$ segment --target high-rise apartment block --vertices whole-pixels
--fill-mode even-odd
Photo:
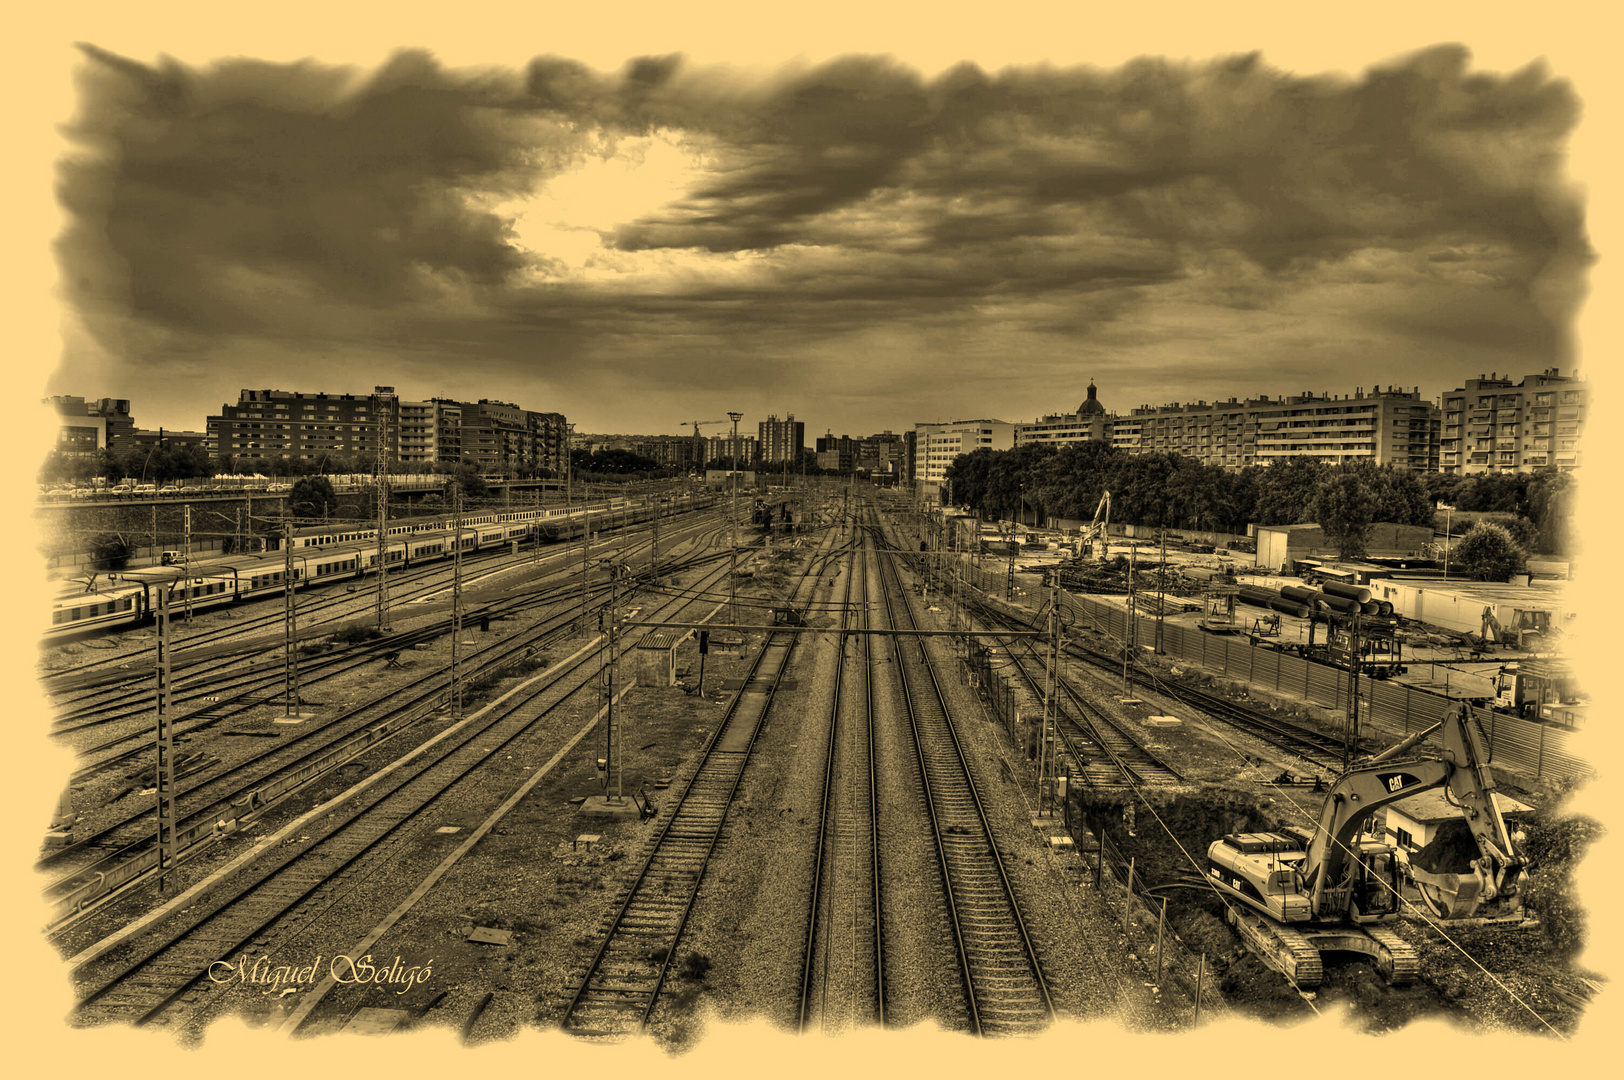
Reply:
[[[1517,385],[1497,374],[1465,381],[1465,386],[1444,394],[1441,469],[1448,474],[1463,475],[1497,472],[1529,472],[1550,467],[1564,472],[1579,467],[1579,440],[1586,414],[1587,389],[1579,378],[1562,376],[1556,367],[1524,378]]]
[[[804,450],[804,423],[795,420],[793,414],[787,414],[783,421],[772,415],[758,423],[758,436],[760,451],[759,463],[766,465],[787,463],[799,468]]]

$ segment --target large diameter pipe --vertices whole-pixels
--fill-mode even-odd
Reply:
[[[1372,600],[1363,602],[1360,606],[1362,614],[1367,615],[1377,615],[1381,613],[1380,602]]]
[[[1280,589],[1280,595],[1288,599],[1311,605],[1318,594],[1315,590],[1294,586],[1285,586]]]
[[[1335,611],[1348,614],[1360,613],[1363,607],[1357,602],[1343,597],[1335,596],[1321,592],[1315,594],[1311,602],[1316,605]]]
[[[1354,600],[1362,604],[1371,600],[1372,596],[1369,587],[1351,585],[1339,582],[1327,581],[1320,586],[1324,592],[1336,596]]]
[[[1250,586],[1241,586],[1238,595],[1239,599],[1254,606],[1262,607],[1292,615],[1299,618],[1306,618],[1309,614],[1308,606],[1299,602],[1286,599],[1273,590]]]

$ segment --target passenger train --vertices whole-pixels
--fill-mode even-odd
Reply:
[[[155,616],[158,586],[175,579],[175,566],[158,566],[105,572],[78,590],[65,592],[56,597],[45,638],[56,638],[97,628],[138,624]],[[532,537],[552,543],[581,536],[589,524],[595,530],[647,521],[655,509],[623,498],[579,508],[464,514],[460,542],[464,554],[491,550]],[[171,616],[181,614],[189,600],[192,611],[283,592],[289,557],[282,549],[258,553],[227,556],[193,564],[189,576],[170,593]],[[295,589],[314,583],[359,578],[378,569],[377,529],[347,524],[302,531],[292,539],[292,576]],[[385,567],[391,571],[451,557],[455,549],[449,520],[439,517],[391,524],[385,543]],[[686,512],[713,504],[713,498],[684,495],[663,499],[664,513]]]

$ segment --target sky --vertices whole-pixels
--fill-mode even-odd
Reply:
[[[0,136],[6,137],[8,366],[25,402],[46,393],[131,397],[142,426],[193,428],[245,386],[486,396],[566,413],[586,429],[679,433],[683,421],[795,412],[809,430],[858,434],[969,414],[1020,420],[1077,405],[1092,377],[1106,405],[1416,384],[1429,396],[1478,374],[1580,365],[1599,395],[1612,387],[1617,351],[1619,56],[1592,0],[1485,6],[1480,0],[1368,0],[1356,7],[1277,2],[1093,5],[1043,0],[1010,5],[824,0],[816,6],[710,2],[564,5],[167,1],[159,6],[84,0],[29,8],[9,22]],[[18,1056],[169,1068],[152,1043],[63,1027],[70,992],[22,891],[6,909]],[[931,1043],[923,1033],[887,1033],[890,1049],[846,1039],[853,1076],[925,1059],[1017,1069],[1142,1061],[1144,1050],[1097,1026],[1038,1045]],[[1403,1061],[1467,1058],[1587,1076],[1624,1009],[1604,993],[1575,1047],[1526,1038],[1443,1045],[1433,1027],[1383,1037]],[[1610,565],[1617,424],[1588,429],[1580,514],[1599,566]],[[39,822],[73,763],[58,746],[18,739],[16,781],[0,791],[11,821]],[[1611,690],[1610,614],[1624,604],[1614,575],[1592,572],[1570,592],[1591,634],[1578,648],[1599,702]],[[333,1073],[332,1042],[263,1044],[245,1032],[213,1031],[202,1055]],[[717,1039],[681,1059],[643,1058],[663,1075],[733,1075],[745,1061],[812,1062],[806,1046],[765,1045],[752,1057]],[[1256,1030],[1203,1031],[1156,1043],[1157,1058],[1203,1065],[1256,1048]],[[603,1063],[541,1036],[480,1052],[517,1068],[578,1072]],[[19,617],[0,677],[22,691],[21,731],[37,731],[31,622]],[[1372,1053],[1330,1017],[1292,1037],[1323,1059]],[[0,432],[24,461],[55,438],[50,416],[21,409]],[[1580,879],[1589,903],[1617,895],[1617,839],[1599,842]],[[1594,918],[1588,966],[1612,972],[1624,950],[1618,919]],[[424,1043],[382,1039],[356,1065],[423,1064]],[[32,865],[38,834],[28,825],[0,837],[6,866]],[[1575,808],[1618,821],[1617,785],[1589,784]],[[1584,740],[1598,761],[1617,761],[1617,724],[1595,724]],[[12,577],[17,610],[41,610],[46,583]],[[0,470],[8,506],[28,505],[32,475]],[[0,529],[10,566],[39,566],[26,539]]]
[[[1146,51],[1112,60],[980,62],[972,49],[934,68],[874,49],[746,62],[673,51],[626,53],[618,63],[551,50],[486,64],[447,59],[431,46],[397,48],[371,62],[236,54],[171,58],[86,39],[72,53],[73,105],[55,175],[65,225],[55,245],[68,317],[63,357],[45,392],[130,398],[138,425],[197,430],[242,388],[364,393],[384,383],[408,397],[494,398],[567,415],[582,432],[675,433],[741,410],[746,431],[769,414],[795,414],[811,435],[905,430],[917,422],[988,416],[1020,422],[1076,408],[1092,379],[1106,408],[1250,396],[1417,386],[1428,400],[1481,374],[1522,375],[1579,364],[1574,329],[1594,259],[1583,198],[1564,157],[1584,110],[1576,88],[1534,50],[1487,67],[1456,42],[1374,54],[1352,71],[1285,67],[1264,48],[1185,56]]]

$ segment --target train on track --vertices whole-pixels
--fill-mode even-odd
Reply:
[[[709,496],[679,495],[648,503],[622,498],[570,509],[538,509],[464,514],[460,542],[463,554],[492,550],[519,541],[559,542],[580,537],[588,530],[629,526],[661,516],[703,508],[715,501]],[[56,596],[44,637],[51,640],[92,630],[136,625],[154,617],[160,585],[175,580],[174,565],[109,571],[95,576]],[[189,603],[192,611],[283,593],[290,553],[276,549],[258,553],[226,556],[192,564],[186,577],[171,592],[171,612],[179,613]],[[378,536],[376,527],[348,524],[299,531],[292,539],[292,584],[295,589],[317,583],[360,578],[378,570]],[[456,548],[449,519],[441,517],[398,522],[388,528],[384,546],[384,565],[389,572],[452,557]]]

